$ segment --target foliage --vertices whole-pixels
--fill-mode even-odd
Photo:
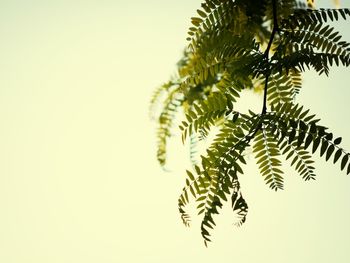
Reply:
[[[231,201],[233,210],[237,216],[237,225],[245,222],[248,209],[247,204],[242,195],[238,175],[243,173],[243,167],[246,163],[245,156],[252,151],[260,172],[268,186],[274,190],[283,189],[282,157],[291,161],[291,165],[304,180],[315,180],[315,170],[311,156],[317,152],[327,160],[340,163],[340,168],[350,174],[350,155],[340,146],[341,138],[335,136],[308,110],[294,101],[302,86],[301,73],[308,69],[314,69],[317,73],[328,75],[331,65],[350,66],[350,43],[342,40],[341,36],[328,22],[350,17],[350,9],[308,9],[305,3],[294,0],[206,0],[197,11],[198,16],[191,18],[192,25],[189,29],[188,36],[189,45],[178,65],[178,75],[157,90],[152,100],[152,106],[161,105],[161,110],[158,116],[158,160],[163,167],[166,162],[166,144],[175,120],[177,111],[181,109],[185,117],[180,126],[183,144],[190,140],[193,149],[198,141],[205,139],[212,127],[216,126],[219,130],[205,155],[200,156],[201,160],[200,164],[194,163],[193,170],[187,172],[187,178],[178,202],[180,214],[185,225],[189,225],[191,219],[185,210],[191,196],[197,201],[198,214],[202,216],[201,231],[206,245],[210,238],[210,230],[215,226],[214,215],[218,213],[224,202]],[[236,110],[234,106],[244,89],[260,89],[264,92],[262,111],[244,113]],[[191,150],[191,155],[195,154],[195,150]]]

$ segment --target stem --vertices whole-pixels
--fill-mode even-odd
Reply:
[[[268,81],[270,73],[269,73],[267,74],[266,75],[265,80],[264,95],[263,102],[262,115],[265,115],[267,110],[267,93]]]
[[[273,10],[273,27],[270,38],[268,44],[268,45],[264,53],[264,56],[267,63],[268,66],[269,64],[269,54],[276,32],[278,32],[279,31],[277,17],[277,0],[272,0]],[[267,69],[266,72],[265,78],[264,97],[262,112],[262,115],[266,114],[267,108],[267,94],[268,80],[271,73],[269,69]]]

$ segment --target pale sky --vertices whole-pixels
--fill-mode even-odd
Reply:
[[[217,218],[217,227],[212,233],[213,241],[208,248],[204,248],[199,229],[200,219],[193,212],[193,223],[190,229],[183,226],[177,210],[177,200],[184,182],[184,169],[188,168],[187,151],[181,144],[180,137],[172,140],[169,167],[170,172],[164,172],[157,163],[155,156],[155,126],[148,118],[149,99],[154,88],[166,81],[175,72],[175,65],[186,43],[187,27],[201,1],[169,0],[130,1],[108,0],[63,1],[43,0],[0,0],[0,142],[0,263],[67,263],[120,262],[143,263],[214,262],[226,263],[233,262],[252,263],[259,262],[280,263],[329,262],[350,263],[350,178],[336,166],[317,158],[317,181],[304,183],[292,169],[286,168],[285,190],[275,193],[265,185],[254,164],[252,158],[241,177],[242,189],[250,207],[247,222],[240,228],[234,227],[229,204]],[[314,112],[339,136],[343,136],[344,147],[350,150],[349,99],[349,68],[333,69],[330,79],[307,73],[299,100]],[[336,27],[344,33],[345,40],[350,41],[349,22],[341,22]],[[245,103],[261,101],[255,95]],[[329,1],[318,1],[318,6],[327,6]],[[343,7],[349,7],[348,1],[343,0]]]

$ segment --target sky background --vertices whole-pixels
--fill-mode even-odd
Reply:
[[[190,19],[202,1],[169,0],[129,1],[110,0],[42,1],[0,0],[0,262],[8,263],[133,262],[147,263],[176,262],[267,262],[271,263],[284,262],[330,262],[345,263],[350,261],[350,178],[336,166],[316,158],[317,180],[305,183],[288,167],[285,179],[285,190],[275,193],[265,185],[251,158],[241,179],[242,191],[250,207],[247,222],[240,228],[234,227],[230,206],[225,207],[217,218],[217,227],[212,233],[214,242],[206,249],[199,234],[199,219],[193,213],[193,226],[187,229],[182,225],[177,209],[177,198],[181,191],[188,162],[186,155],[187,149],[181,145],[180,138],[173,139],[168,169],[172,172],[165,172],[158,166],[155,156],[155,126],[148,118],[149,99],[154,88],[166,81],[175,71],[175,65],[186,43],[185,38]],[[350,150],[349,99],[349,69],[335,67],[328,78],[309,73],[305,74],[304,86],[298,100],[305,104],[322,119],[324,125],[329,126],[336,135],[343,136],[343,146]],[[345,40],[350,41],[349,23],[339,22],[336,27],[343,32]],[[262,100],[253,94],[242,103],[249,105]],[[318,6],[323,7],[329,6],[329,1],[319,1]],[[342,7],[350,7],[349,1],[343,0]]]

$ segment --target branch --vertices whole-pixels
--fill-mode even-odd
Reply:
[[[264,53],[264,56],[268,65],[270,61],[269,60],[269,54],[276,32],[278,32],[279,31],[277,17],[277,0],[272,0],[273,10],[273,27],[268,44],[268,45]],[[264,94],[264,98],[262,111],[262,115],[266,114],[267,106],[267,93],[268,81],[270,73],[271,73],[269,69],[267,69],[266,72],[265,81]]]

